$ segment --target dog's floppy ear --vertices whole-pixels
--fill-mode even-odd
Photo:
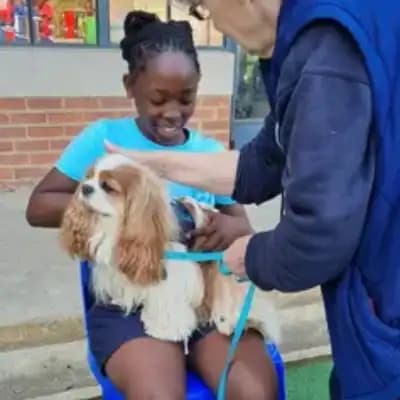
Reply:
[[[95,214],[91,211],[80,202],[78,198],[78,193],[80,188],[79,186],[77,191],[73,196],[64,214],[59,234],[61,244],[65,251],[72,257],[77,257],[83,260],[93,261],[90,253],[89,240],[93,232],[95,221]]]
[[[165,277],[164,260],[164,254],[173,229],[172,224],[171,212],[168,208],[164,193],[160,182],[146,170],[136,170],[136,176],[132,175],[132,170],[128,167],[118,169],[119,181],[125,174],[126,181],[122,186],[126,188],[124,209],[124,213],[121,223],[115,256],[118,267],[128,278],[132,282],[143,286],[157,283]]]

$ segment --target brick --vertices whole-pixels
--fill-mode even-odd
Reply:
[[[195,130],[199,130],[201,125],[200,122],[192,120],[190,122],[189,120],[188,127]]]
[[[230,103],[229,97],[227,96],[201,96],[199,100],[199,105],[202,106],[221,106],[226,105]]]
[[[0,98],[0,110],[24,110],[26,105],[25,102],[25,98]]]
[[[28,137],[35,138],[49,138],[53,137],[62,136],[64,132],[62,127],[43,126],[41,127],[28,127]]]
[[[8,152],[13,151],[13,142],[9,141],[0,141],[0,153],[3,152]]]
[[[14,184],[16,183],[14,177],[12,180],[8,179],[2,179],[0,182],[0,193],[1,191],[8,192],[14,192],[17,190],[17,186]]]
[[[0,168],[0,180],[14,179],[14,170],[13,168],[1,167]]]
[[[16,151],[33,152],[44,151],[49,150],[49,141],[47,140],[23,140],[19,141],[15,141],[15,147]]]
[[[44,152],[42,153],[38,153],[30,154],[29,157],[30,164],[35,165],[50,165],[54,163],[58,158],[59,156],[59,152]]]
[[[5,124],[9,123],[10,120],[9,115],[10,114],[0,113],[0,124]]]
[[[19,180],[20,179],[36,179],[45,175],[48,171],[48,167],[16,167],[15,170],[15,179]]]
[[[82,122],[82,113],[74,112],[64,112],[62,113],[48,113],[47,118],[49,123],[61,123],[59,124],[66,123],[78,123]]]
[[[214,108],[210,107],[197,107],[195,113],[193,117],[195,119],[215,119],[217,115],[215,107]]]
[[[109,111],[98,111],[96,112],[88,112],[83,114],[83,120],[88,123],[90,123],[100,119],[109,118],[114,118],[113,113]]]
[[[46,115],[43,113],[11,113],[9,116],[11,124],[30,124],[45,123],[46,121]]]
[[[28,154],[14,153],[10,153],[12,154],[0,154],[0,165],[5,166],[9,166],[20,165],[29,163],[29,158]]]
[[[213,131],[219,131],[217,130],[223,131],[228,129],[230,124],[228,120],[218,120],[214,121],[203,121],[201,125],[202,125],[202,129],[206,131],[210,130]]]
[[[123,118],[130,117],[134,118],[133,114],[131,112],[124,110],[120,110],[122,111],[115,111],[110,114],[110,117],[113,118]]]
[[[229,132],[227,131],[223,132],[218,132],[207,135],[210,136],[221,142],[226,143],[224,144],[229,144],[230,138]]]
[[[122,97],[104,97],[99,99],[101,108],[125,108],[130,109],[134,107],[133,101],[130,99]]]
[[[69,126],[65,126],[63,130],[64,131],[64,135],[68,137],[73,137],[80,133],[86,126],[86,125],[73,125]]]
[[[70,140],[66,139],[55,139],[50,141],[50,149],[53,150],[62,150],[69,144]]]
[[[231,111],[229,107],[218,107],[217,112],[217,118],[218,120],[222,119],[225,120],[229,120],[231,116]]]
[[[30,109],[38,109],[43,110],[54,109],[58,109],[62,108],[63,103],[61,98],[51,98],[40,97],[36,98],[29,98],[25,101],[27,101],[27,108]]]
[[[64,100],[65,108],[70,109],[95,109],[99,108],[99,99],[94,97],[79,97],[77,98],[65,98]]]
[[[18,138],[25,137],[26,135],[26,128],[22,127],[14,127],[8,126],[6,127],[0,127],[0,139]]]

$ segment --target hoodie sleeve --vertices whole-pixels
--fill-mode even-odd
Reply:
[[[374,176],[375,154],[371,131],[372,109],[371,91],[361,55],[348,33],[332,23],[320,23],[302,32],[285,61],[281,74],[278,96],[279,107],[282,112],[280,138],[286,153],[286,161],[282,176],[283,202],[283,214],[280,222],[274,230],[255,234],[249,242],[245,258],[246,270],[249,277],[255,284],[265,290],[277,289],[284,292],[304,290],[336,278],[349,264],[358,246],[366,214]]]
[[[233,197],[236,201],[242,204],[259,204],[273,198],[281,192],[281,181],[284,158],[284,155],[276,142],[275,134],[276,124],[271,114],[265,119],[263,127],[255,138],[242,148],[240,152]]]

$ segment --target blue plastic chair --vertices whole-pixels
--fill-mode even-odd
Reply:
[[[101,388],[103,400],[124,400],[123,396],[115,387],[109,379],[102,374],[88,346],[87,358],[90,370],[96,380]],[[215,396],[212,392],[194,372],[187,371],[186,380],[187,393],[186,400],[215,400]],[[286,400],[285,385],[285,369],[283,361],[278,349],[272,342],[266,345],[266,350],[269,354],[274,364],[278,379],[279,400]],[[93,299],[89,289],[90,273],[90,268],[88,263],[85,261],[80,263],[80,271],[82,294],[84,310],[84,317],[85,327],[87,324],[87,312],[93,303]]]

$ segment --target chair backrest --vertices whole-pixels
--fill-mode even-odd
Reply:
[[[86,261],[80,261],[80,271],[81,291],[82,295],[83,307],[85,323],[87,318],[87,313],[89,309],[93,304],[94,300],[90,292],[90,264]]]

